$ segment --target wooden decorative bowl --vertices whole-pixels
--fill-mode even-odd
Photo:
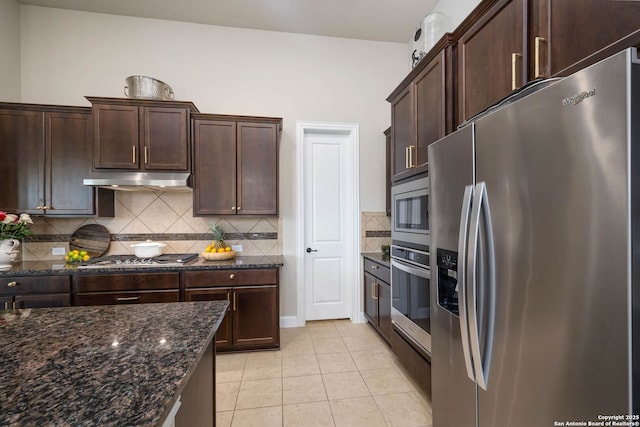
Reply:
[[[217,253],[203,252],[201,253],[201,257],[207,260],[211,260],[215,261],[226,260],[234,258],[236,256],[236,252],[234,251],[231,251],[227,252],[220,252],[222,253],[216,252]]]

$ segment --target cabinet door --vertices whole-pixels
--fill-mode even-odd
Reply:
[[[376,278],[365,271],[364,276],[364,312],[366,316],[372,324],[373,326],[378,327],[378,302],[376,298]]]
[[[91,170],[92,114],[56,112],[46,112],[45,117],[46,136],[47,182],[45,202],[47,208],[46,215],[60,215],[81,214],[90,215],[94,213],[94,189],[82,184],[83,179],[87,177]]]
[[[23,111],[8,109],[0,109],[0,145],[4,149],[0,159],[0,210],[14,212],[42,213],[41,209],[35,208],[44,205],[44,134],[43,113],[34,111]]]
[[[385,194],[386,206],[385,210],[387,216],[391,216],[391,163],[392,159],[391,148],[391,127],[390,127],[384,131],[385,137],[386,157],[385,168],[386,172],[385,185]]]
[[[277,214],[278,168],[277,130],[276,124],[244,123],[237,123],[237,153],[238,175],[237,198],[238,202],[236,210],[237,214],[246,214],[273,215]]]
[[[231,288],[223,287],[224,288],[206,289],[187,289],[185,292],[185,301],[211,301],[224,300],[231,301]],[[231,345],[232,327],[231,306],[230,304],[216,334],[216,345],[219,349],[223,349]]]
[[[538,40],[539,66],[541,74],[548,77],[559,73],[571,65],[608,46],[632,34],[634,39],[612,47],[611,51],[603,55],[602,59],[625,48],[638,45],[640,38],[640,1],[583,0],[578,3],[564,0],[535,0],[533,4],[539,27],[534,33],[537,37],[543,37],[543,41]],[[535,53],[535,38],[533,38],[531,47]],[[535,69],[531,72],[535,76]]]
[[[17,303],[24,304],[23,308],[34,308],[57,307],[67,307],[71,306],[71,295],[67,293],[65,294],[44,294],[22,295],[16,295],[15,300]]]
[[[391,134],[391,140],[393,157],[391,175],[394,182],[411,176],[412,171],[409,167],[409,151],[414,139],[414,123],[411,90],[411,84],[398,97],[391,102],[392,123]]]
[[[463,122],[507,95],[513,90],[523,85],[526,81],[527,61],[524,32],[524,0],[501,0],[467,32],[458,41],[458,62],[459,76],[458,80],[459,120]]]
[[[268,286],[244,287],[234,288],[232,305],[233,315],[233,345],[238,346],[275,345],[279,344],[279,320],[277,316],[278,299],[277,286]]]
[[[432,143],[445,136],[445,54],[444,49],[441,54],[430,62],[420,74],[416,77],[414,85],[416,118],[416,148],[413,148],[412,161],[415,168],[414,173],[419,173],[427,171],[428,165],[428,146]]]
[[[75,305],[80,306],[107,305],[129,304],[146,303],[179,302],[179,291],[150,291],[128,292],[115,292],[93,293],[80,293],[75,295]]]
[[[141,107],[143,116],[144,129],[143,136],[143,170],[177,170],[184,171],[189,169],[189,148],[188,113],[186,109],[180,108],[146,107]]]
[[[236,210],[236,122],[205,120],[194,120],[194,186],[193,190],[194,206],[194,215],[226,215],[235,214]]]
[[[129,169],[138,170],[140,162],[139,141],[140,136],[139,111],[138,106],[116,105],[106,105],[94,104],[92,109],[94,124],[94,167],[98,169]]]
[[[391,320],[391,286],[387,283],[378,280],[377,293],[376,293],[378,300],[378,320],[379,330],[382,336],[390,343],[393,328]]]

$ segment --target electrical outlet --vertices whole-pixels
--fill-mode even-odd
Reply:
[[[66,251],[64,247],[55,247],[53,248],[52,249],[52,255],[55,256],[65,255]]]
[[[243,250],[243,249],[242,245],[232,245],[232,250],[236,252],[242,252]]]

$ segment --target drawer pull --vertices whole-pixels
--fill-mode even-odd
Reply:
[[[234,275],[233,273],[229,275],[229,279],[233,280],[235,277],[235,273]]]
[[[374,270],[379,269],[379,266],[373,265],[370,267]]]
[[[14,281],[10,282],[6,285],[9,287],[14,287],[18,285],[18,282]]]
[[[135,301],[140,299],[140,297],[138,296],[134,296],[130,297],[118,297],[117,296],[116,301]]]

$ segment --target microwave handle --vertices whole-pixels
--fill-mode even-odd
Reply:
[[[424,269],[416,267],[411,266],[393,259],[392,258],[391,263],[392,269],[396,268],[407,273],[424,278],[431,280],[430,279],[430,270],[427,268]]]

